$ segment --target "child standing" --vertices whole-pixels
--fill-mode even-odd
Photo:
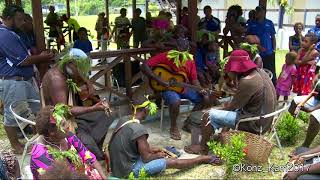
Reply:
[[[79,39],[75,41],[74,46],[74,48],[76,48],[80,49],[86,53],[90,53],[93,50],[92,45],[92,44],[88,39],[87,29],[83,27],[81,27],[80,29],[79,27],[78,33]]]
[[[293,92],[297,93],[299,95],[308,95],[312,90],[312,83],[315,75],[316,63],[315,58],[319,55],[318,51],[314,49],[315,45],[316,44],[318,40],[317,36],[313,33],[310,33],[306,35],[301,44],[301,48],[298,52],[296,63],[297,67],[297,78],[294,83],[293,86]]]
[[[220,73],[219,75],[219,70],[218,65],[220,61],[220,57],[219,48],[218,44],[212,41],[210,41],[208,47],[208,51],[205,57],[205,63],[206,67],[205,68],[207,71],[207,76],[209,76],[209,78],[207,78],[211,81],[209,83],[215,84],[219,79]]]
[[[197,45],[197,47],[195,56],[197,72],[198,79],[202,87],[207,88],[209,83],[208,84],[207,78],[205,75],[205,56],[207,53],[209,38],[208,34],[206,33],[204,33],[201,38]]]
[[[294,26],[295,35],[289,37],[289,50],[292,51],[296,52],[296,54],[301,47],[301,45],[303,38],[302,32],[304,28],[304,27],[302,23],[295,23]]]
[[[288,97],[292,88],[292,85],[295,80],[297,74],[297,70],[295,65],[295,61],[297,57],[297,54],[294,52],[290,52],[288,53],[287,53],[285,59],[286,57],[285,63],[282,67],[282,71],[279,77],[278,78],[276,88],[277,95],[277,99],[279,99],[280,96],[284,96],[284,101],[288,100]]]

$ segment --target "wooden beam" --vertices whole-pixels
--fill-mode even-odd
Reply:
[[[188,0],[188,22],[190,29],[191,38],[192,42],[195,42],[196,40],[196,35],[197,25],[195,20],[194,20],[197,15],[197,1],[195,0]]]
[[[176,0],[176,20],[177,20],[176,24],[180,24],[181,22],[181,16],[182,4],[182,0]]]
[[[105,12],[107,19],[107,23],[109,26],[109,0],[105,0]]]
[[[267,0],[259,0],[259,6],[265,6],[263,7],[267,8]]]
[[[21,6],[22,6],[21,0],[15,0],[15,4]]]

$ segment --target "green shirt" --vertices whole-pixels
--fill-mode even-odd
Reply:
[[[79,32],[78,31],[80,27],[79,23],[74,19],[73,18],[69,18],[67,22],[67,23],[69,27],[70,28],[74,29],[75,32]]]

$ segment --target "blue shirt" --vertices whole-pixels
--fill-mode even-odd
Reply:
[[[200,20],[199,25],[200,29],[203,28],[204,28],[209,31],[213,32],[216,31],[221,30],[221,23],[219,19],[215,17],[211,16],[210,18],[205,17]]]
[[[74,48],[76,48],[80,49],[86,53],[88,53],[92,51],[93,50],[91,42],[88,40],[84,41],[76,40],[74,44]]]
[[[308,33],[315,33],[318,38],[318,41],[320,41],[320,27],[315,27],[317,26],[314,27],[309,29]]]
[[[260,52],[260,56],[263,57],[267,56],[273,53],[274,49],[272,41],[272,36],[274,36],[276,34],[273,22],[270,20],[266,19],[261,23],[257,21],[251,21],[248,23],[247,34],[256,35],[259,37],[262,48],[263,47],[267,50],[263,52]]]
[[[29,56],[27,48],[17,34],[3,25],[0,25],[0,76],[8,77],[19,76],[27,78],[31,78],[33,75],[33,67],[32,65],[28,66],[20,66],[21,63]]]
[[[26,46],[28,50],[36,46],[36,43],[34,34],[26,33],[22,32],[18,34],[23,42]]]

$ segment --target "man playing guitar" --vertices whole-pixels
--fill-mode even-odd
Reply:
[[[145,61],[142,67],[142,72],[146,75],[151,79],[157,81],[160,85],[170,88],[170,82],[165,82],[159,77],[153,73],[152,68],[153,68],[161,64],[170,67],[173,72],[184,72],[187,76],[188,80],[185,82],[191,84],[200,88],[200,84],[197,78],[197,75],[195,63],[191,54],[187,53],[190,47],[188,39],[181,38],[177,40],[177,51],[173,50],[167,52],[161,53],[150,58],[149,60]],[[193,89],[185,88],[183,92],[179,93],[171,90],[166,90],[161,92],[161,95],[165,102],[169,107],[169,114],[171,122],[170,137],[175,140],[181,140],[181,135],[177,126],[176,120],[179,114],[179,108],[181,103],[181,99],[187,99],[195,104],[193,111],[200,110],[204,105],[208,103],[208,99],[206,91],[202,90],[199,92]],[[188,123],[186,120],[183,126],[187,127]]]

